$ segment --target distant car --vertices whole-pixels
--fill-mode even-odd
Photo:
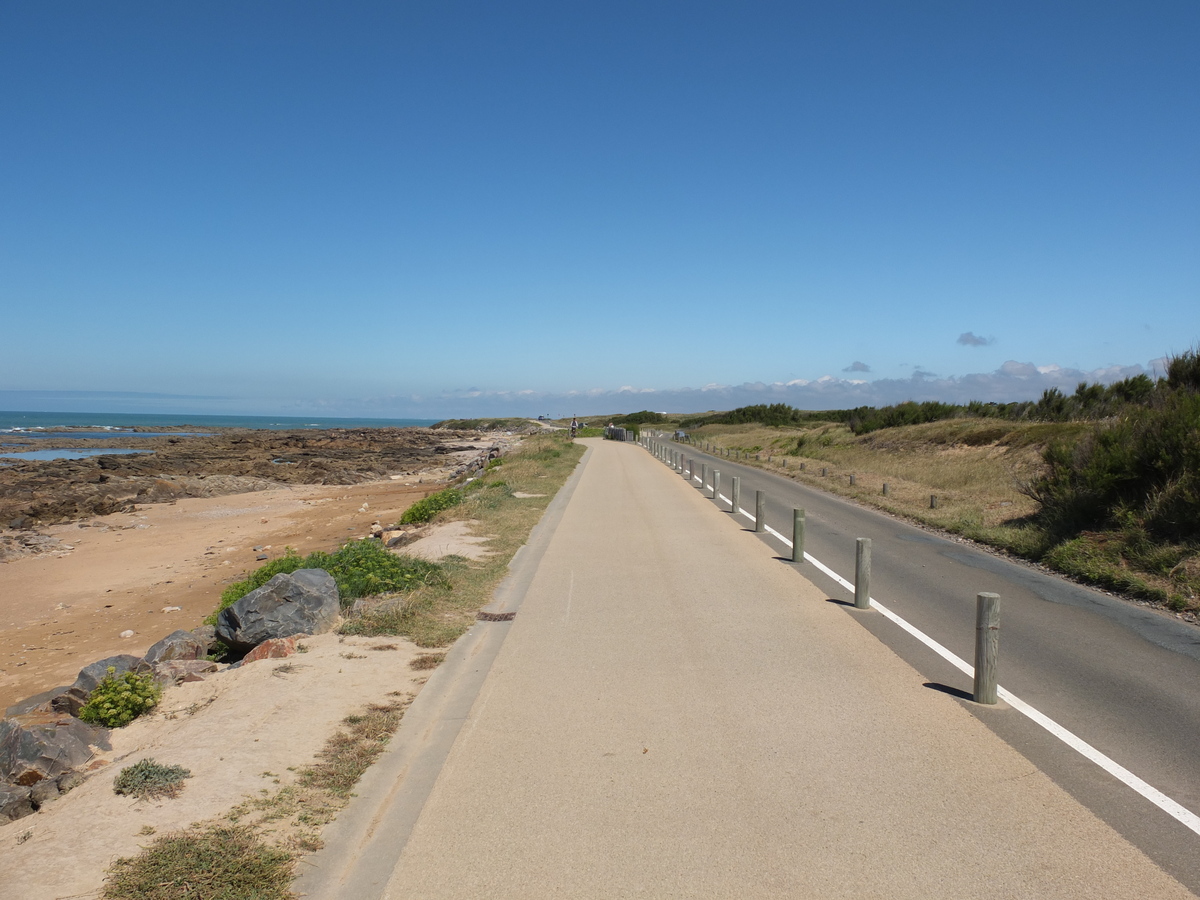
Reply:
[[[674,439],[677,441],[686,441],[688,437],[687,432],[680,430],[676,430],[674,433]]]

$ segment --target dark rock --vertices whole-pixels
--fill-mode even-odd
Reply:
[[[206,656],[214,652],[216,649],[217,640],[215,627],[211,625],[200,625],[191,632],[197,640],[203,644],[205,648],[205,652],[201,655]]]
[[[57,784],[60,794],[67,793],[84,782],[87,778],[82,772],[72,771],[63,774],[56,779]]]
[[[36,712],[0,720],[0,778],[18,785],[29,786],[47,778],[54,778],[87,762],[93,755],[91,744],[107,744],[107,730],[89,726],[73,716],[61,713]]]
[[[302,569],[290,574],[280,573],[220,613],[216,630],[218,638],[236,652],[246,653],[265,640],[303,633],[316,634],[330,631],[335,626],[340,610],[339,596],[335,581],[326,571],[318,569]]]
[[[183,630],[177,630],[155,644],[147,651],[139,668],[152,667],[158,663],[174,660],[195,660],[207,655],[207,645],[191,632]]]
[[[135,669],[140,661],[140,657],[124,654],[103,659],[89,665],[80,671],[71,689],[90,694],[101,681],[110,674],[108,668],[114,668],[113,674],[118,676],[128,671]]]
[[[0,823],[18,819],[33,813],[34,809],[30,797],[30,788],[7,783],[0,781]]]
[[[204,680],[204,676],[219,671],[220,667],[216,662],[203,659],[194,659],[190,660],[166,660],[155,664],[151,670],[158,682],[165,686]]]
[[[30,799],[34,809],[40,809],[46,804],[58,798],[61,794],[56,779],[45,779],[34,784],[30,790]]]
[[[53,702],[69,690],[69,686],[61,686],[35,695],[9,707],[5,712],[5,716],[15,716],[37,711],[49,711],[53,709]]]

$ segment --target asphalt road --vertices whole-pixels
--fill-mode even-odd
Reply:
[[[793,507],[806,509],[806,551],[849,581],[854,579],[855,538],[872,539],[871,596],[968,662],[974,657],[975,594],[987,590],[1001,594],[1000,684],[1193,813],[1200,813],[1200,629],[1185,622],[1100,593],[949,537],[938,535],[778,475],[674,443],[669,446],[705,465],[721,473],[721,492],[729,497],[732,475],[741,478],[741,508],[753,514],[755,490],[767,492],[766,523],[790,538]],[[986,709],[970,702],[971,680],[877,612],[842,608],[929,680],[930,687],[958,695],[965,706],[1060,785],[1196,893],[1200,894],[1200,836],[1009,707]],[[853,594],[806,562],[805,573],[835,601],[853,600]],[[790,550],[770,535],[763,538],[790,560]],[[752,521],[740,515],[736,520],[753,530]]]

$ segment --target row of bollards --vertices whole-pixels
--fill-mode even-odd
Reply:
[[[999,594],[981,591],[976,598],[976,630],[973,698],[978,704],[994,705],[998,698],[997,666],[999,637]],[[856,538],[854,593],[854,609],[867,610],[871,606],[870,591],[872,542],[870,538]],[[695,477],[696,461],[662,442],[648,436],[642,439],[643,446],[690,481]],[[793,512],[792,543],[792,562],[803,563],[805,556],[805,510],[797,507]],[[766,532],[766,491],[755,490],[755,533]],[[731,476],[731,513],[740,514],[741,477]],[[712,499],[720,499],[720,471],[714,468],[711,474]],[[708,465],[700,462],[700,488],[703,492],[709,488]],[[938,496],[930,495],[930,509],[938,509]],[[889,495],[889,484],[884,482],[882,490],[884,496]],[[856,480],[854,475],[849,475],[849,483],[854,486]],[[827,475],[827,468],[821,468],[821,476]],[[804,464],[800,463],[799,470],[804,471]]]

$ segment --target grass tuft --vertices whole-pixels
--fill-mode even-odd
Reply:
[[[140,799],[149,799],[159,797],[176,797],[183,789],[185,779],[191,776],[191,771],[178,765],[168,766],[160,764],[151,758],[146,758],[122,770],[114,780],[113,789],[115,793],[134,796]]]
[[[267,845],[250,828],[233,825],[217,825],[168,834],[156,840],[137,857],[118,859],[112,866],[102,894],[103,900],[255,900],[293,900],[290,888],[294,859],[290,853]]]

